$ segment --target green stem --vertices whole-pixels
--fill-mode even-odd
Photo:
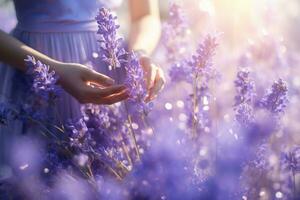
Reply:
[[[131,166],[133,166],[133,163],[128,151],[128,150],[125,144],[123,138],[122,141],[123,139],[122,144],[122,148],[125,153],[125,154],[130,165]]]
[[[292,175],[293,189],[293,199],[296,199],[296,185],[295,176],[295,172],[296,171],[292,170]]]
[[[197,129],[196,118],[196,114],[198,109],[198,105],[196,104],[198,104],[197,93],[197,87],[198,75],[196,75],[194,79],[193,88],[193,114],[192,131],[192,138],[196,138],[197,134]]]
[[[136,139],[134,130],[132,124],[132,118],[130,114],[129,113],[126,103],[123,104],[125,104],[125,108],[127,115],[127,119],[129,123],[130,128],[128,129],[131,131],[129,131],[134,143],[134,146],[136,153],[138,161],[140,161],[141,160],[140,155],[137,144],[137,140]]]

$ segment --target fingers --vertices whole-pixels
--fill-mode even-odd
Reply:
[[[142,57],[140,60],[141,65],[143,68],[145,75],[146,82],[147,88],[148,90],[153,87],[156,75],[156,67],[153,63],[152,65],[150,58],[146,57]]]
[[[87,82],[91,82],[97,85],[104,86],[109,86],[113,85],[115,81],[111,78],[107,76],[97,72],[93,70],[90,70],[86,78],[87,80]]]
[[[123,85],[115,85],[117,86],[112,86],[104,88],[104,89],[102,88],[86,86],[84,89],[84,93],[83,91],[85,97],[92,100],[93,99],[97,99],[101,98],[115,94],[123,92],[127,88]]]
[[[122,92],[117,94],[112,95],[99,99],[93,103],[97,104],[105,104],[109,105],[125,100],[130,97],[129,96],[128,91],[126,91],[126,90]]]
[[[155,65],[151,64],[150,68],[149,73],[147,76],[147,88],[148,90],[154,86],[155,80],[157,73],[157,67]]]
[[[165,83],[165,79],[164,74],[162,70],[163,69],[157,68],[156,67],[157,72],[156,73],[155,81],[154,82],[154,86],[150,88],[148,95],[146,99],[146,102],[148,102],[154,99],[157,95],[163,88]]]

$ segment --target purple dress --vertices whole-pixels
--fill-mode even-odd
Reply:
[[[97,41],[96,34],[97,26],[95,18],[98,9],[104,4],[97,0],[14,0],[18,23],[15,29],[13,30],[12,35],[27,45],[51,57],[60,61],[67,62],[79,63],[87,65],[92,57],[93,53],[97,51]],[[20,72],[6,65],[0,63],[0,102],[10,101],[15,102],[21,101],[23,97],[22,88],[18,82],[18,76],[20,76]],[[24,128],[22,122],[14,122],[5,127],[0,127],[0,181],[7,172],[6,160],[7,154],[4,149],[8,149],[12,139],[19,136]],[[80,105],[74,98],[64,91],[57,105],[57,109],[61,117],[64,122],[68,119],[80,116]],[[106,73],[106,67],[102,66],[98,66],[97,70]],[[105,0],[105,4],[113,2]],[[114,0],[113,3],[120,2],[120,0]]]

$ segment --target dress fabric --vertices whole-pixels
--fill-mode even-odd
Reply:
[[[52,58],[65,62],[81,63],[87,65],[92,58],[93,53],[97,51],[97,36],[96,31],[98,27],[95,18],[97,11],[103,4],[98,0],[14,0],[18,24],[11,34],[18,39],[27,45],[47,55]],[[0,63],[0,102],[9,102],[16,103],[24,98],[24,92],[22,87],[19,83],[18,78],[24,76],[22,73],[9,66]],[[23,126],[22,122],[15,121],[6,126],[0,126],[0,181],[7,176],[7,162],[8,160],[6,151],[14,138],[22,134]],[[57,103],[57,109],[64,123],[69,119],[73,119],[80,116],[80,104],[71,96],[63,91]],[[106,67],[104,65],[97,66],[96,70],[106,74],[109,73]],[[105,0],[105,3],[110,2]]]

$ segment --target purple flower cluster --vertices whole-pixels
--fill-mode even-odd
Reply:
[[[239,123],[241,126],[245,128],[251,126],[254,121],[254,112],[253,105],[255,94],[255,86],[254,82],[250,77],[250,71],[247,69],[243,69],[239,71],[238,70],[236,81],[235,79],[234,85],[235,83],[236,92],[234,108],[236,112],[235,118]]]
[[[300,147],[297,146],[290,150],[290,151],[283,153],[282,158],[282,164],[284,169],[289,171],[296,172],[300,171]]]
[[[188,64],[190,66],[193,77],[189,82],[192,84],[193,93],[187,100],[191,106],[188,107],[187,113],[191,113],[189,118],[190,126],[195,133],[194,134],[204,132],[209,132],[211,123],[210,113],[211,99],[213,98],[210,93],[209,82],[216,77],[216,71],[213,67],[212,58],[215,52],[217,46],[216,37],[208,35],[204,40],[199,46],[195,53],[192,57]]]
[[[286,108],[288,101],[287,93],[288,91],[287,85],[282,79],[278,79],[280,80],[274,82],[272,86],[272,87],[263,98],[260,103],[262,107],[270,111],[272,114],[279,115],[283,113],[285,108]]]
[[[237,95],[235,97],[235,102],[234,106],[237,106],[244,103],[252,104],[255,96],[255,86],[254,82],[250,77],[250,71],[247,69],[243,69],[239,71],[238,71],[236,80],[234,82],[236,90]]]
[[[187,32],[188,30],[186,17],[184,12],[180,5],[175,3],[170,3],[169,8],[169,16],[168,20],[166,24],[164,24],[163,29],[162,41],[166,51],[166,56],[168,63],[174,63],[182,59],[185,55],[187,50],[186,48],[187,36]]]
[[[120,26],[116,24],[116,21],[117,17],[112,14],[108,9],[104,8],[100,8],[98,14],[96,18],[98,25],[98,32],[97,32],[100,38],[99,40],[101,57],[103,61],[107,63],[110,70],[118,68],[122,67],[121,66],[123,62],[124,64],[126,57],[126,52],[123,46],[123,40],[122,38],[118,38],[117,34],[117,30],[118,30]]]
[[[180,62],[178,62],[172,65],[170,71],[169,70],[169,75],[171,79],[171,81],[176,82],[184,81],[189,82],[191,81],[193,77],[191,68],[189,67],[188,62],[189,61],[184,60]]]
[[[197,185],[193,183],[191,178],[193,175],[192,159],[189,159],[191,155],[192,151],[189,144],[180,144],[177,142],[181,138],[180,134],[168,133],[162,135],[160,139],[154,140],[152,148],[146,152],[142,159],[142,161],[125,180],[130,183],[127,187],[131,193],[132,199],[197,199],[201,196],[201,192],[198,190]]]
[[[129,90],[130,97],[129,100],[130,103],[132,108],[130,109],[134,112],[137,112],[143,114],[148,114],[151,109],[152,105],[151,103],[146,103],[145,101],[147,94],[147,90],[146,85],[144,79],[144,73],[143,69],[140,64],[138,58],[134,52],[129,53],[129,57],[125,67],[127,74],[125,82],[125,84]]]
[[[67,126],[67,131],[69,138],[69,147],[75,154],[75,158],[81,155],[85,155],[85,157],[88,162],[92,175],[105,175],[109,174],[118,179],[124,178],[140,158],[137,152],[145,150],[142,138],[133,138],[132,122],[129,122],[125,115],[121,114],[124,112],[122,105],[104,106],[100,106],[89,104],[82,107],[82,113],[83,117],[77,120],[70,121],[70,122]],[[77,165],[80,160],[76,161]]]
[[[238,123],[244,128],[250,127],[253,123],[255,118],[254,117],[254,110],[252,106],[253,105],[246,104],[248,103],[244,103],[239,105],[235,108],[236,113],[235,114],[235,118]]]
[[[27,69],[26,73],[30,83],[32,92],[38,97],[46,101],[52,101],[58,96],[60,89],[61,88],[57,85],[58,77],[55,73],[55,71],[50,71],[50,70],[49,66],[44,64],[38,60],[37,60],[32,56],[27,56],[27,59],[24,60],[26,65]]]
[[[30,88],[27,92],[31,95],[27,95],[23,102],[21,102],[20,109],[20,117],[25,119],[25,120],[29,117],[35,120],[42,121],[49,120],[51,115],[49,111],[50,107],[55,105],[55,100],[59,97],[61,90],[60,86],[57,85],[58,77],[55,72],[56,71],[51,71],[49,66],[45,64],[31,56],[29,56],[24,60],[27,68],[26,75],[26,85]]]
[[[209,78],[213,75],[214,75],[212,67],[213,63],[212,62],[212,58],[215,54],[216,48],[218,46],[217,39],[215,36],[207,35],[202,43],[199,44],[198,48],[189,63],[192,68],[193,72],[195,76],[199,76],[200,75],[206,77],[204,78]]]
[[[162,42],[166,51],[167,64],[171,66],[169,73],[169,75],[172,81],[184,81],[191,80],[192,73],[191,69],[188,65],[188,60],[183,59],[186,57],[187,51],[186,47],[188,31],[187,20],[184,12],[182,8],[179,4],[172,2],[169,6],[169,17],[166,23],[163,28]]]
[[[70,143],[71,147],[75,147],[79,148],[85,152],[87,152],[89,147],[88,139],[87,135],[88,129],[84,120],[82,119],[77,120],[79,121],[72,122],[70,121],[68,125],[67,123],[67,129],[69,134],[68,134],[70,138]]]
[[[185,45],[187,33],[188,30],[185,15],[181,7],[175,3],[171,3],[169,13],[170,18],[165,26],[165,31],[163,43],[167,52],[168,62],[171,66],[169,74],[172,81],[174,83],[181,81],[185,82],[191,85],[193,93],[187,96],[185,109],[188,117],[187,126],[191,128],[194,136],[198,133],[203,132],[209,132],[211,123],[210,120],[210,105],[212,97],[210,93],[209,82],[217,77],[217,71],[213,68],[212,57],[214,56],[217,45],[217,37],[209,35],[205,37],[204,41],[200,43],[196,52],[191,58],[186,59],[187,56],[181,52],[182,49],[186,50],[187,45]]]
[[[26,86],[30,86],[28,91],[25,91],[31,94],[30,95],[26,95],[22,102],[21,101],[18,105],[14,105],[9,103],[0,103],[0,123],[5,125],[11,121],[18,119],[25,121],[37,120],[41,122],[48,119],[50,114],[48,111],[49,107],[54,105],[55,101],[61,92],[61,88],[57,85],[58,77],[54,71],[50,71],[49,66],[46,65],[37,60],[33,56],[29,56],[24,60],[27,68],[26,75]]]
[[[165,27],[165,35],[163,43],[167,51],[169,57],[168,61],[172,66],[169,74],[171,79],[173,82],[184,81],[193,85],[193,93],[187,100],[188,102],[191,101],[188,107],[194,111],[192,112],[188,111],[188,113],[193,113],[190,121],[194,121],[193,123],[199,119],[204,118],[202,112],[203,105],[195,105],[209,99],[208,86],[208,82],[212,79],[216,77],[216,71],[212,67],[212,58],[215,53],[217,45],[217,39],[213,36],[207,35],[204,41],[200,43],[196,52],[190,59],[184,59],[185,55],[182,56],[181,49],[183,49],[188,45],[185,45],[187,32],[187,27],[186,18],[183,9],[179,5],[175,3],[171,3],[169,11],[169,15],[170,17]],[[208,105],[205,105],[207,109]]]
[[[112,15],[111,11],[105,8],[101,8],[98,15],[96,19],[98,23],[98,33],[101,38],[99,41],[101,50],[103,53],[102,61],[109,63],[110,69],[114,69],[118,67],[125,66],[127,77],[126,75],[125,85],[127,85],[130,91],[130,103],[133,105],[131,111],[135,111],[139,112],[143,114],[147,114],[150,110],[151,105],[149,105],[145,102],[146,94],[146,86],[144,80],[144,73],[137,56],[134,52],[127,52],[122,45],[124,39],[120,38],[117,38],[117,30],[120,25],[116,25],[116,21],[117,17]]]
[[[287,100],[287,86],[281,79],[273,84],[271,89],[259,102],[261,107],[255,107],[256,98],[254,81],[250,77],[249,71],[244,69],[244,70],[238,72],[236,81],[235,82],[237,96],[235,98],[234,110],[236,111],[236,120],[241,126],[240,131],[244,134],[239,136],[241,138],[240,143],[247,148],[244,156],[245,160],[238,165],[243,165],[243,171],[240,181],[242,185],[241,189],[245,191],[242,194],[252,199],[257,198],[259,192],[266,182],[279,182],[278,176],[271,174],[274,173],[274,168],[280,164],[270,161],[274,157],[271,147],[268,143],[268,140],[275,131],[281,131],[278,122],[280,118],[279,114],[285,111]],[[282,162],[286,169],[295,166],[296,157],[290,153],[288,154],[284,154]],[[257,176],[251,177],[252,173],[260,174],[264,174],[268,173],[268,176],[261,175],[261,177]],[[263,180],[264,184],[254,186],[252,183]],[[280,186],[283,187],[286,183],[282,180],[280,180]],[[269,114],[260,108],[270,111],[272,115]],[[271,186],[269,193],[270,192],[276,192]],[[289,195],[290,191],[286,190],[286,195]],[[275,122],[273,119],[274,113],[276,118]],[[282,177],[285,174],[281,174]]]
[[[169,8],[169,21],[168,21],[171,26],[172,24],[172,27],[178,27],[176,28],[180,29],[180,32],[183,34],[185,31],[187,20],[184,12],[180,5],[176,3],[170,3]]]

